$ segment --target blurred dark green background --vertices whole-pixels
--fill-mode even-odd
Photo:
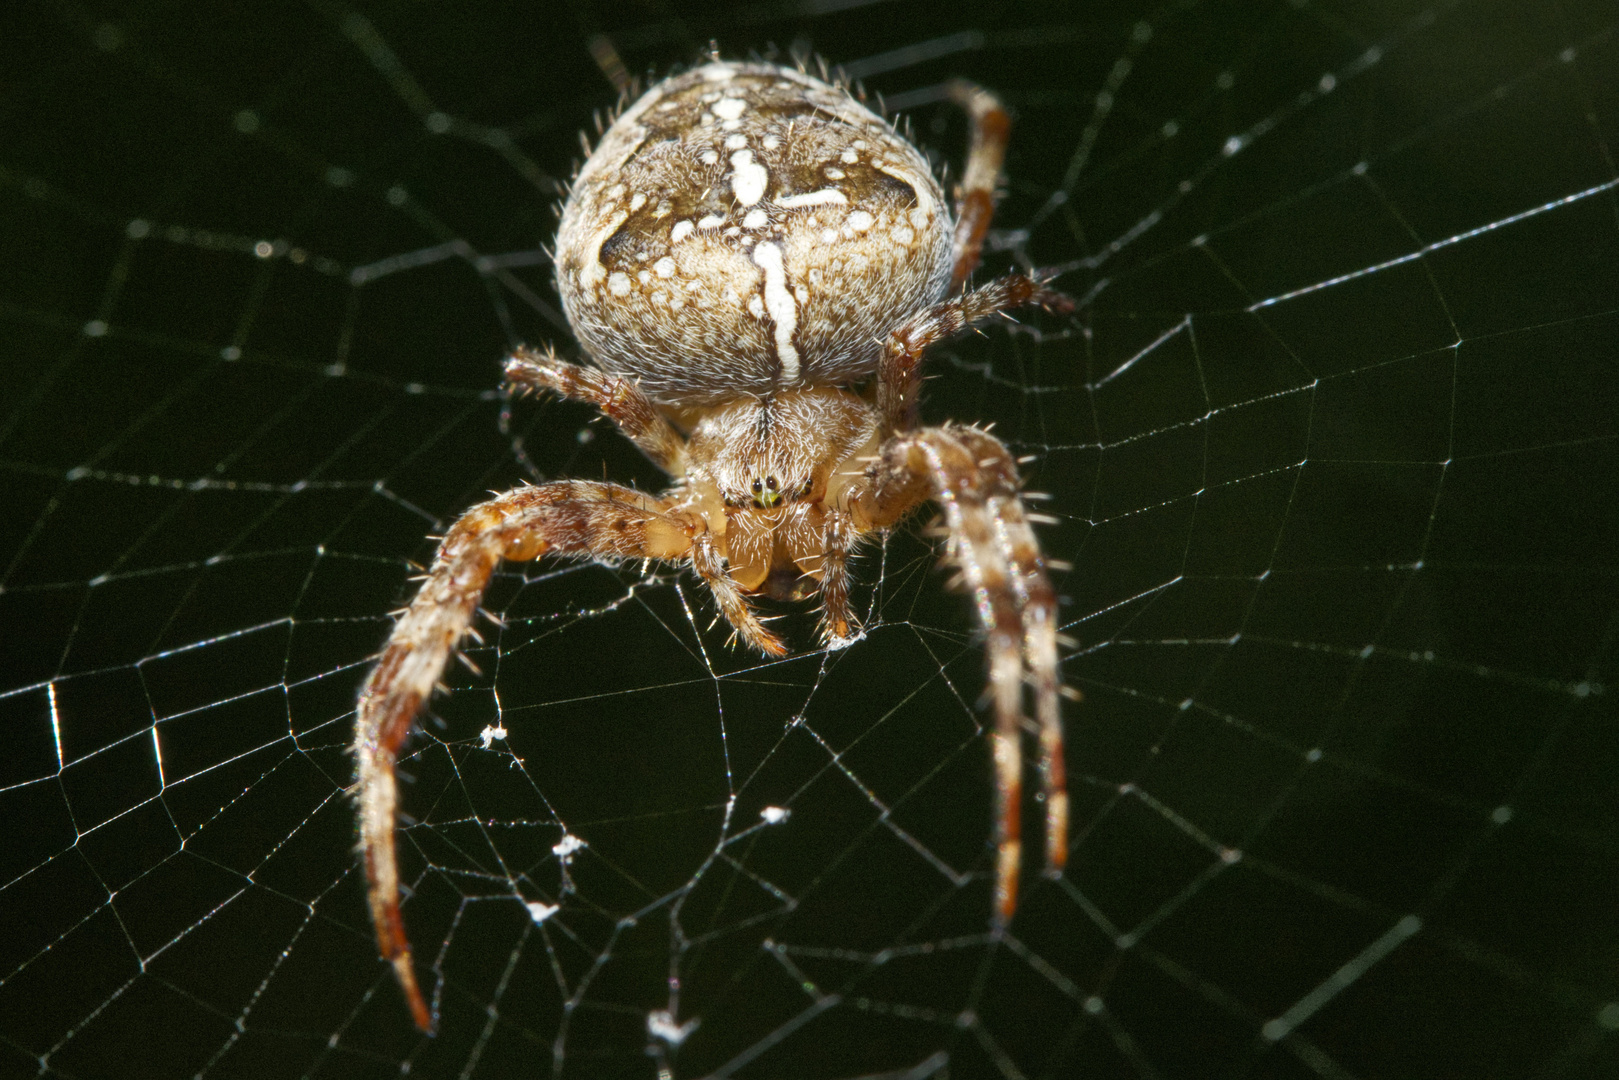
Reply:
[[[605,1076],[1612,1077],[1619,1061],[1619,4],[1602,2],[758,3],[23,3],[0,20],[0,731],[0,1077]],[[1067,634],[1074,847],[1060,882],[1027,877],[1024,906],[1006,939],[988,935],[991,786],[978,710],[983,665],[964,598],[944,592],[922,520],[861,559],[868,639],[837,655],[814,652],[812,613],[782,622],[801,654],[769,665],[732,651],[690,582],[595,566],[509,566],[486,603],[505,620],[438,701],[408,765],[405,917],[441,1017],[438,1037],[420,1038],[374,948],[354,859],[348,735],[354,693],[436,531],[488,490],[565,474],[659,484],[654,470],[581,407],[500,398],[501,357],[516,342],[569,344],[542,249],[584,131],[617,97],[603,65],[644,75],[697,59],[712,40],[726,56],[823,54],[902,109],[936,160],[958,166],[966,132],[938,85],[962,75],[999,90],[1018,116],[988,269],[1056,265],[1080,312],[963,338],[935,354],[926,417],[994,421],[1047,493]],[[567,831],[590,845],[565,867],[551,849]],[[651,1020],[697,1021],[678,1048]],[[562,904],[542,925],[518,901]]]

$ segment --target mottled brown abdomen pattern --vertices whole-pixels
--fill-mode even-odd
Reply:
[[[660,83],[629,107],[608,130],[575,179],[557,239],[557,280],[567,315],[585,351],[605,370],[637,379],[648,394],[673,406],[695,405],[793,387],[855,383],[874,373],[883,337],[904,319],[944,297],[951,269],[952,212],[924,157],[843,89],[798,72],[767,65],[715,62]]]

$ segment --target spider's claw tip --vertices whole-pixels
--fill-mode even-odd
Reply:
[[[787,644],[778,637],[761,631],[754,635],[750,635],[749,644],[768,657],[779,658],[788,654]]]

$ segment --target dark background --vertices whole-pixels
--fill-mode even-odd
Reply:
[[[1619,1072],[1619,305],[1619,6],[1594,0],[1465,2],[514,4],[83,4],[27,1],[0,15],[0,596],[0,1076],[630,1076],[1607,1077]],[[967,337],[937,352],[925,415],[994,422],[1053,500],[1042,542],[1064,560],[1065,679],[1086,697],[1067,711],[1076,836],[1062,880],[1035,880],[1006,939],[988,935],[991,783],[979,711],[983,664],[964,598],[945,592],[920,521],[860,560],[868,639],[833,656],[814,651],[812,614],[781,623],[801,653],[770,665],[731,651],[690,581],[593,566],[508,566],[487,601],[505,620],[438,701],[407,767],[404,910],[441,1031],[419,1037],[374,947],[354,858],[348,745],[353,696],[434,533],[487,490],[564,474],[657,484],[655,472],[585,408],[500,398],[499,361],[515,342],[568,344],[542,250],[583,129],[616,98],[591,49],[640,74],[694,61],[713,40],[727,56],[821,53],[900,106],[940,163],[959,164],[966,130],[937,87],[960,74],[999,90],[1018,115],[990,269],[1055,264],[1081,310]],[[657,1009],[697,1024],[676,1052],[647,1027]],[[567,831],[589,843],[565,868],[550,850]],[[518,899],[562,907],[535,925]]]

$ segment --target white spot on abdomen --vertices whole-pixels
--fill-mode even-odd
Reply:
[[[786,385],[796,384],[799,377],[799,357],[792,342],[797,320],[797,303],[788,288],[780,248],[773,242],[761,242],[755,246],[752,255],[753,262],[760,267],[764,275],[764,305],[775,325],[775,343],[781,371],[781,382]]]
[[[776,199],[776,205],[788,209],[827,204],[843,205],[847,203],[847,198],[839,189],[827,188],[816,191]]]
[[[769,179],[769,173],[765,167],[754,162],[752,150],[742,149],[733,153],[730,159],[733,168],[732,187],[735,197],[741,204],[750,206],[758,202],[764,195]]]
[[[716,115],[725,120],[735,120],[746,110],[746,102],[736,98],[724,98],[714,104],[713,111]]]

